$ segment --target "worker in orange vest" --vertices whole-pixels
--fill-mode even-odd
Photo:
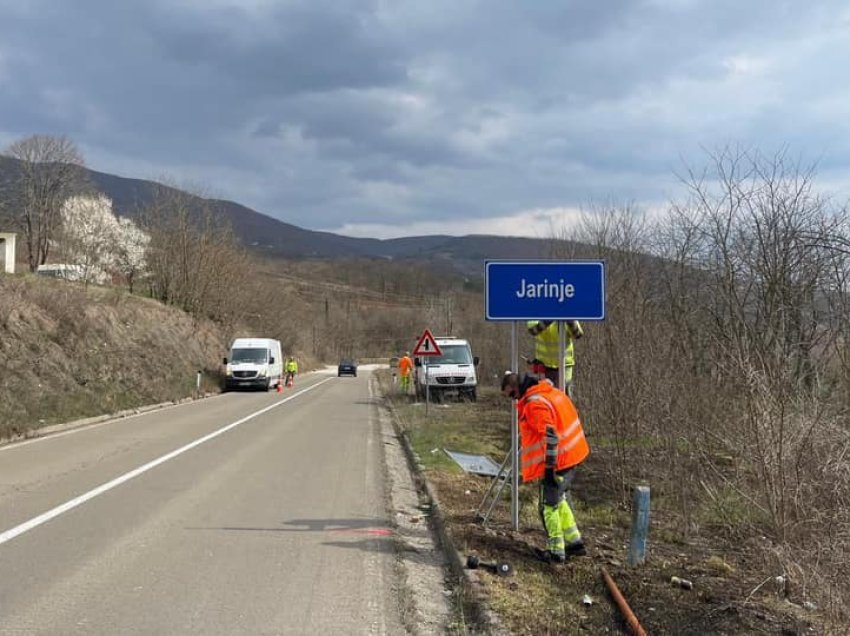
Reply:
[[[401,388],[403,393],[408,393],[409,391],[411,377],[414,364],[410,356],[409,352],[405,352],[404,356],[399,361],[398,365],[401,378]]]
[[[517,401],[520,442],[520,465],[523,484],[540,480],[539,511],[548,538],[546,556],[551,562],[564,562],[567,556],[585,556],[586,551],[566,494],[578,465],[586,459],[590,451],[576,410],[570,398],[546,379],[539,380],[528,374],[521,381],[517,373],[509,372],[502,378],[502,394]]]

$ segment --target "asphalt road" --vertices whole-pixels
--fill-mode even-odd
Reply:
[[[353,378],[318,374],[299,377],[295,387],[282,393],[234,393],[45,438],[0,448],[0,633],[89,634],[398,634],[404,632],[386,507],[380,431],[368,387],[368,372]]]

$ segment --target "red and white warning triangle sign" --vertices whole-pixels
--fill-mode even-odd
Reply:
[[[426,329],[425,330],[419,339],[416,346],[413,351],[413,356],[437,356],[442,354],[442,353],[434,338],[430,330]]]

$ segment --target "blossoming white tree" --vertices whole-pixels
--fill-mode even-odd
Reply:
[[[145,253],[150,237],[129,219],[118,219],[113,212],[111,200],[103,194],[86,196],[76,196],[66,199],[62,207],[62,247],[66,257],[81,269],[82,278],[86,282],[104,282],[107,272],[120,273],[126,278],[131,290],[133,281],[145,267]]]
[[[120,217],[117,221],[115,249],[115,269],[126,278],[131,294],[134,282],[139,275],[145,272],[147,265],[147,251],[150,240],[150,236],[129,219]]]

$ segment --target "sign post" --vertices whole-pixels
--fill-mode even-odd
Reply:
[[[432,356],[438,356],[443,355],[430,330],[426,328],[420,337],[413,351],[413,355],[419,357],[423,357],[423,363],[425,379],[426,411],[426,417],[428,414],[429,405],[430,399],[430,380],[428,370],[427,360]]]
[[[518,413],[516,408],[511,408],[511,513],[512,527],[515,531],[519,529],[519,507],[518,496],[520,465],[520,447],[518,423]],[[511,349],[512,371],[518,370],[518,341],[517,324],[515,320],[512,325],[511,340]]]
[[[485,321],[512,321],[511,347],[512,371],[518,373],[518,348],[517,321],[540,320],[558,321],[559,339],[559,388],[564,391],[564,372],[565,320],[601,321],[605,319],[605,261],[507,261],[491,260],[485,262]],[[511,435],[511,513],[513,530],[519,530],[519,504],[518,500],[520,443],[516,408],[512,410]]]

